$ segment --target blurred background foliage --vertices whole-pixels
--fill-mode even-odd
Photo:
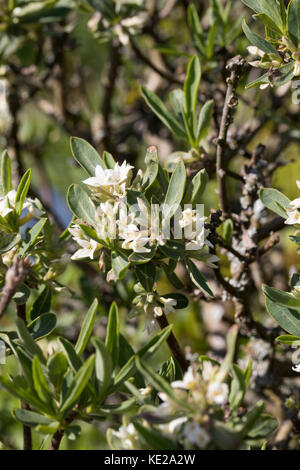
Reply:
[[[85,138],[100,152],[108,149],[119,162],[126,160],[141,169],[148,145],[157,145],[160,159],[164,163],[172,152],[189,150],[186,143],[176,140],[145,104],[140,92],[140,86],[145,85],[158,94],[164,102],[168,101],[169,93],[183,83],[188,59],[195,54],[199,54],[202,70],[200,101],[215,100],[215,110],[211,128],[201,157],[209,171],[210,180],[203,199],[208,214],[211,208],[218,208],[215,173],[215,144],[224,98],[227,60],[239,54],[246,58],[248,42],[241,30],[242,16],[256,28],[250,12],[241,1],[177,0],[88,1],[84,0],[0,0],[0,151],[7,148],[13,161],[15,185],[24,169],[32,168],[33,191],[50,211],[59,231],[69,225],[71,214],[64,198],[69,184],[83,179],[83,173],[71,157],[69,139],[71,135]],[[300,178],[299,137],[299,105],[292,103],[290,84],[283,89],[245,89],[246,82],[256,79],[257,71],[253,68],[238,86],[239,105],[229,137],[232,154],[228,168],[238,175],[258,144],[266,145],[265,159],[275,165],[268,182],[292,199],[298,196],[295,180]],[[44,341],[47,349],[61,332],[73,342],[77,336],[84,313],[94,297],[98,298],[101,306],[95,333],[103,338],[108,308],[114,298],[119,303],[122,322],[121,329],[135,349],[146,340],[143,318],[127,318],[133,295],[134,280],[130,278],[108,285],[96,265],[77,263],[69,264],[59,281],[68,288],[54,299],[52,308],[58,315],[58,326],[51,338]],[[232,321],[233,312],[232,305],[224,299],[206,303],[191,295],[188,309],[176,311],[176,318],[170,318],[181,344],[202,355],[210,349],[216,356],[224,354],[224,332]],[[280,242],[261,267],[265,281],[285,289],[290,270],[300,266],[293,247],[288,238],[289,229],[284,229]],[[1,389],[0,398],[0,441],[5,448],[21,448],[21,427],[7,411],[18,402]],[[74,444],[64,438],[62,448],[102,449],[106,446],[103,426],[87,426]],[[119,6],[121,13],[103,28],[101,18],[103,5]],[[204,53],[191,16],[191,3],[198,14],[207,48]],[[240,180],[232,178],[229,183],[230,199],[238,205],[240,195]],[[136,30],[122,30],[122,14],[141,19]],[[253,314],[263,319],[266,313],[258,292],[252,306]],[[159,290],[163,295],[172,289],[166,278],[159,279]],[[268,406],[282,419],[275,398],[271,393]],[[15,312],[11,311],[1,322],[6,327],[13,324]],[[221,251],[223,274],[229,276],[229,262]],[[226,9],[227,18],[220,18],[218,4]],[[15,364],[9,359],[3,370],[13,370]],[[210,269],[206,274],[215,289],[213,273]],[[43,445],[34,435],[36,448]],[[256,392],[267,386],[262,380]],[[180,278],[185,279],[185,272],[178,272]],[[169,355],[165,348],[160,355]]]

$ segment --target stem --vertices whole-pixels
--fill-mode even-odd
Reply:
[[[186,359],[184,354],[180,347],[180,346],[176,338],[173,333],[172,331],[167,339],[167,343],[174,357],[178,362],[180,365],[183,372],[185,372],[188,368],[189,363]],[[161,329],[163,329],[168,326],[169,326],[169,323],[167,319],[165,314],[164,313],[160,316],[155,317]]]
[[[229,62],[226,68],[231,72],[230,76],[227,80],[227,88],[223,111],[222,116],[219,133],[217,140],[217,156],[216,169],[221,210],[225,216],[228,212],[228,201],[226,183],[226,164],[225,157],[227,145],[227,133],[233,117],[234,109],[238,105],[238,100],[235,92],[238,84],[239,79],[246,69],[246,61],[240,57],[242,56],[237,56]]]
[[[29,426],[23,425],[23,449],[26,450],[32,450],[32,434],[31,429]],[[26,304],[18,304],[17,307],[17,314],[19,318],[21,318],[26,324]],[[22,409],[31,411],[30,410],[30,406],[25,402],[21,401],[21,405]]]
[[[63,429],[59,429],[53,436],[50,446],[50,450],[59,450],[59,447],[64,434],[64,430]]]

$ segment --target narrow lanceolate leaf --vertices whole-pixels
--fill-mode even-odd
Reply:
[[[124,276],[130,264],[129,260],[128,259],[123,253],[115,251],[113,251],[111,255],[112,268],[115,275],[117,279],[122,279]]]
[[[201,69],[200,62],[197,56],[194,56],[189,63],[186,77],[184,85],[185,105],[185,110],[192,134],[194,137],[195,129],[195,121],[197,100],[197,96],[201,78]]]
[[[229,329],[226,340],[227,346],[227,352],[225,357],[216,376],[216,380],[221,382],[224,381],[227,376],[229,372],[233,362],[236,344],[238,333],[238,329],[237,325],[234,325]]]
[[[212,118],[214,105],[214,101],[210,100],[203,106],[200,112],[197,125],[196,138],[196,144],[199,145],[199,144],[204,137],[206,137],[207,133],[208,133]]]
[[[141,264],[137,264],[135,267],[135,272],[138,280],[147,292],[152,292],[152,289],[155,281],[156,271],[154,263],[151,261],[147,262],[149,263]]]
[[[288,308],[278,304],[266,296],[266,308],[269,313],[277,322],[283,329],[292,335],[300,336],[300,313],[295,310],[292,310]]]
[[[95,169],[97,165],[102,166],[100,167],[105,168],[105,166],[102,159],[98,153],[88,142],[81,138],[71,137],[70,141],[71,149],[73,156],[83,169],[87,172],[89,176],[95,176]]]
[[[105,396],[105,393],[112,381],[113,368],[111,355],[107,349],[102,341],[98,338],[93,338],[92,341],[96,349],[96,353],[95,370],[97,382],[97,398],[100,402]]]
[[[74,347],[73,346],[67,339],[63,338],[59,338],[59,341],[63,347],[64,350],[66,354],[68,362],[71,368],[74,372],[78,371],[82,365],[82,361],[78,355],[77,354]]]
[[[260,199],[267,208],[282,217],[287,218],[286,206],[287,207],[291,201],[286,196],[279,191],[275,189],[271,188],[262,188],[259,193]]]
[[[23,344],[24,349],[34,356],[35,355],[38,357],[42,364],[45,364],[45,358],[44,358],[42,350],[40,348],[35,342],[29,332],[26,326],[24,321],[20,318],[17,318],[16,321],[17,333],[19,338]]]
[[[183,196],[186,182],[186,172],[184,164],[182,160],[178,162],[178,163],[171,177],[168,188],[164,203],[164,208],[163,217],[166,219],[170,218],[174,215],[180,204]]]
[[[176,136],[180,138],[185,139],[186,135],[184,130],[181,125],[168,110],[164,104],[156,94],[145,87],[142,87],[141,90],[143,96],[145,100],[148,105],[157,116],[169,129]]]
[[[1,176],[1,190],[3,195],[7,194],[12,188],[11,169],[11,162],[9,157],[7,151],[4,151],[1,158],[1,170],[0,168]]]
[[[242,27],[245,34],[247,38],[251,44],[257,47],[267,54],[271,53],[277,55],[279,55],[275,47],[261,36],[251,30],[248,26],[245,20],[243,20]]]
[[[135,421],[134,425],[138,433],[141,437],[143,441],[145,441],[146,445],[153,450],[175,450],[176,446],[175,442],[156,430],[155,429],[147,428]]]
[[[49,386],[43,373],[42,368],[37,356],[35,356],[33,360],[32,367],[32,373],[34,388],[39,398],[52,409],[54,409],[54,405],[52,395]]]
[[[119,359],[119,317],[118,308],[115,302],[112,303],[109,313],[108,321],[106,338],[105,345],[112,358],[112,364],[114,369],[118,363]]]
[[[47,218],[41,218],[26,234],[21,247],[19,254],[22,256],[35,244],[43,229],[47,221]]]
[[[271,18],[272,21],[280,28],[283,33],[284,31],[284,21],[285,19],[281,10],[279,3],[274,0],[242,0],[244,4],[253,10],[257,13],[263,13]]]
[[[70,185],[67,196],[68,205],[75,216],[91,225],[95,224],[95,218],[96,212],[95,207],[85,190],[78,185]]]
[[[131,356],[129,360],[125,364],[116,376],[114,381],[113,390],[117,390],[126,380],[134,375],[136,371],[136,367],[135,358],[138,357],[143,358],[146,360],[153,356],[160,347],[166,340],[170,334],[172,329],[172,325],[165,328],[148,341],[148,343],[139,350],[135,355]]]
[[[61,413],[65,414],[70,411],[79,399],[82,393],[87,385],[92,373],[94,367],[95,361],[95,356],[93,355],[86,361],[75,375],[71,385],[68,393],[60,409]]]
[[[45,286],[44,288],[33,304],[30,315],[31,319],[33,320],[41,315],[41,314],[46,313],[50,311],[51,305],[52,292],[50,287],[49,286]]]
[[[288,29],[289,35],[296,47],[298,47],[298,45],[300,41],[300,0],[291,0],[288,7]]]
[[[96,299],[95,298],[85,317],[78,339],[76,343],[75,348],[76,353],[80,356],[83,352],[84,351],[87,344],[92,333],[95,321],[98,305],[98,300]]]
[[[43,313],[43,314],[36,318],[31,322],[27,325],[28,330],[34,340],[38,340],[43,338],[47,336],[55,329],[56,325],[57,318],[55,314],[53,313]]]
[[[185,204],[200,204],[202,196],[205,190],[206,186],[208,182],[208,175],[205,169],[202,169],[196,174],[189,185],[188,185],[186,193],[183,202]]]
[[[263,290],[264,294],[274,302],[275,302],[280,305],[284,306],[291,309],[295,309],[300,311],[300,298],[288,293],[269,286],[263,285]]]
[[[21,214],[25,200],[26,197],[29,189],[31,178],[31,171],[29,168],[23,176],[19,184],[16,195],[16,201],[15,206],[17,214]]]
[[[113,169],[116,163],[116,162],[113,157],[109,152],[105,151],[103,153],[103,161],[105,165],[108,169]]]
[[[13,410],[13,413],[17,420],[24,424],[28,426],[44,425],[48,425],[54,422],[54,421],[47,417],[35,412],[19,408]]]
[[[194,282],[194,284],[206,293],[211,296],[213,296],[213,293],[207,283],[205,278],[194,263],[189,259],[187,257],[186,261],[186,265],[187,269],[192,281]]]

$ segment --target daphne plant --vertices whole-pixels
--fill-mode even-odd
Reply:
[[[291,292],[287,292],[271,287],[265,285],[263,289],[265,296],[267,309],[270,314],[277,322],[290,335],[284,335],[277,338],[278,341],[287,344],[296,344],[300,337],[300,328],[299,315],[300,309],[299,286],[300,276],[297,272],[291,276],[290,285]],[[260,196],[263,203],[270,209],[285,219],[285,224],[299,227],[300,219],[300,198],[291,201],[283,194],[276,190],[270,188],[266,188],[261,190]],[[289,238],[299,246],[300,240],[298,235],[298,231]],[[297,180],[297,185],[300,190],[300,182]]]
[[[193,450],[210,449],[242,449],[251,446],[262,446],[267,436],[276,429],[277,423],[275,419],[264,413],[264,406],[261,401],[250,411],[242,407],[251,374],[251,362],[244,371],[232,363],[237,336],[237,327],[232,327],[227,336],[227,354],[221,364],[206,357],[202,357],[191,365],[182,378],[178,380],[178,375],[171,362],[165,364],[159,374],[153,372],[140,358],[136,359],[137,368],[145,378],[148,384],[147,388],[142,390],[132,389],[143,404],[134,418],[124,418],[123,424],[118,430],[108,429],[108,441],[113,449],[153,449],[157,450],[166,449],[172,450],[181,448]]]
[[[247,85],[248,89],[259,84],[262,89],[268,86],[281,86],[289,82],[300,75],[300,58],[298,49],[300,41],[300,34],[298,24],[299,9],[300,5],[299,0],[291,0],[286,8],[284,0],[272,1],[265,0],[261,2],[254,0],[243,0],[243,3],[252,9],[255,13],[254,17],[264,24],[266,37],[264,38],[252,30],[244,20],[243,25],[243,30],[251,45],[248,50],[251,55],[255,56],[256,60],[249,63],[253,66],[268,70],[268,72]]]
[[[78,185],[72,185],[68,192],[68,203],[76,219],[69,230],[74,240],[81,248],[73,254],[73,259],[88,258],[97,260],[101,270],[105,271],[108,281],[122,280],[128,270],[134,271],[137,281],[134,313],[145,311],[147,329],[151,328],[155,319],[162,321],[164,314],[187,305],[188,301],[182,293],[173,293],[162,296],[157,292],[156,281],[160,271],[164,271],[176,289],[181,289],[183,285],[175,273],[176,266],[183,262],[193,283],[209,297],[214,295],[197,265],[200,260],[215,269],[218,257],[208,251],[214,248],[209,239],[209,226],[206,222],[200,203],[207,179],[205,169],[196,174],[187,189],[185,165],[180,160],[170,177],[160,165],[155,147],[149,148],[145,159],[146,169],[144,174],[140,171],[132,178],[132,167],[125,162],[121,166],[105,151],[102,159],[89,144],[81,139],[72,138],[71,143],[73,155],[89,176],[83,183],[86,189]]]

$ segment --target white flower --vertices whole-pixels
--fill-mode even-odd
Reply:
[[[190,208],[186,209],[182,212],[182,213],[179,220],[179,224],[181,228],[184,228],[193,224],[196,223],[196,211]]]
[[[125,449],[132,450],[136,448],[136,444],[138,443],[138,438],[136,430],[133,424],[131,423],[127,426],[121,426],[118,431],[113,431],[113,434],[118,438],[119,438],[123,445]]]
[[[300,209],[300,198],[298,198],[290,202],[288,207],[292,209],[293,210]]]
[[[74,240],[81,239],[86,239],[86,236],[79,225],[77,224],[73,224],[72,226],[68,228],[68,230],[71,234]]]
[[[100,244],[96,242],[96,241],[92,239],[88,240],[77,238],[76,241],[82,248],[78,250],[72,255],[71,260],[75,260],[83,258],[87,258],[94,259],[94,254],[96,250],[100,247]]]
[[[124,196],[126,191],[126,187],[130,180],[131,176],[131,170],[133,167],[128,164],[125,160],[121,166],[117,163],[115,165],[113,169],[104,169],[99,165],[96,166],[95,173],[95,177],[91,177],[83,181],[83,183],[91,187],[96,193],[100,193],[104,197],[108,198],[111,196]]]
[[[192,390],[196,387],[199,377],[197,373],[192,366],[190,366],[187,371],[184,375],[183,380],[181,380],[175,381],[171,383],[172,388],[179,388],[188,390]]]
[[[188,418],[186,417],[178,417],[180,418],[176,418],[169,422],[159,426],[163,431],[171,435],[178,434],[183,424],[186,423],[186,422]]]
[[[228,396],[228,385],[224,383],[217,382],[213,382],[209,384],[207,391],[206,397],[209,402],[214,403],[218,405],[221,405],[227,402]]]
[[[264,83],[266,84],[261,84],[260,87],[261,90],[263,90],[269,87],[270,85],[270,83]]]
[[[11,190],[4,196],[0,198],[0,216],[2,217],[6,217],[6,215],[14,210],[16,197],[16,192],[15,190]]]
[[[206,448],[210,441],[210,437],[206,430],[197,423],[193,421],[189,422],[184,426],[183,435],[186,440],[187,443],[200,449]]]
[[[287,209],[288,217],[285,221],[285,224],[292,225],[300,224],[300,212],[297,210],[290,210],[288,207]]]
[[[296,77],[300,75],[300,64],[299,62],[295,62],[293,73],[294,76]]]
[[[164,305],[164,310],[165,314],[171,313],[175,313],[175,307],[177,304],[177,303],[176,299],[168,298],[161,297],[160,300]]]
[[[147,253],[152,251],[144,246],[150,241],[150,239],[147,231],[141,231],[139,232],[134,232],[130,233],[128,238],[122,243],[122,248],[132,250],[137,253]]]
[[[300,189],[300,180],[297,180],[296,183],[298,188]]]
[[[299,373],[300,371],[300,364],[297,364],[293,366],[292,369],[294,371]]]
[[[257,47],[255,46],[249,46],[247,49],[250,54],[254,56],[257,56],[262,57],[266,54],[264,52]]]
[[[35,204],[35,202],[34,200],[30,198],[26,198],[23,208],[25,208],[27,209],[29,214],[34,218],[39,218],[43,215],[43,211],[38,208]]]

